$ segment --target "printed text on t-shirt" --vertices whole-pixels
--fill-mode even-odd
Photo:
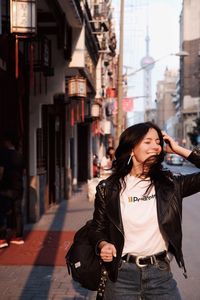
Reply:
[[[128,197],[128,202],[133,202],[146,201],[150,200],[154,198],[155,198],[155,194],[147,196],[144,195],[143,197],[140,198],[138,197],[131,197],[133,196]]]

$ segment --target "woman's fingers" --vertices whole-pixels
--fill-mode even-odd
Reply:
[[[116,249],[114,245],[109,243],[108,243],[101,248],[100,256],[103,261],[107,262],[111,262],[113,259],[113,257],[116,257]]]
[[[175,150],[178,144],[177,143],[173,138],[169,136],[166,132],[162,131],[164,142],[166,143],[165,150],[167,153],[171,153],[175,152],[176,154],[176,150]]]

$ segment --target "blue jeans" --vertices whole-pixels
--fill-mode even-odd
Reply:
[[[182,300],[178,290],[176,282],[173,278],[170,268],[169,262],[165,261],[156,261],[159,263],[156,265],[149,265],[146,267],[140,268],[135,265],[137,264],[128,263],[123,261],[119,268],[119,272],[117,281],[113,282],[108,279],[105,290],[104,300],[165,300]]]

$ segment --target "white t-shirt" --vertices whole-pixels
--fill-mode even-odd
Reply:
[[[143,255],[143,256],[152,255],[167,249],[167,245],[163,238],[159,228],[157,216],[157,210],[155,190],[154,185],[150,190],[147,195],[144,195],[147,189],[150,182],[150,179],[142,180],[139,178],[133,176],[127,175],[125,179],[126,183],[126,187],[124,191],[120,194],[120,201],[123,225],[124,226],[125,240],[122,256],[128,253],[136,256]]]

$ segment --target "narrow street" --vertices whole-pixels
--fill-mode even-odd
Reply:
[[[110,238],[117,248],[120,257],[131,253],[140,256],[155,254],[166,248],[165,233],[174,249],[180,252],[180,229],[179,206],[171,200],[181,185],[173,189],[164,179],[161,168],[156,164],[163,160],[163,151],[167,152],[165,162],[184,165],[163,165],[174,173],[186,174],[200,171],[187,161],[190,150],[196,148],[189,160],[198,165],[198,145],[200,148],[200,0],[9,0],[0,0],[0,291],[0,300],[95,300],[95,293],[83,288],[69,276],[65,256],[72,243],[75,232],[93,217],[95,189],[98,181],[107,176],[115,169],[116,179],[123,182],[128,173],[134,176],[139,185],[135,183],[120,196],[120,204],[116,200],[119,195],[106,190],[107,198],[114,196],[109,203],[97,203],[96,224],[100,225],[95,234],[104,242],[104,231],[109,231]],[[198,183],[192,175],[188,185],[185,180],[182,185],[199,193],[183,200],[183,251],[188,278],[184,278],[182,271],[173,259],[171,266],[179,287],[183,300],[200,300],[200,234],[199,225],[200,217],[200,176]],[[108,221],[120,220],[120,207],[124,226],[116,226],[126,238],[124,245],[112,229]],[[115,255],[115,249],[101,242],[103,260],[107,262]],[[147,174],[153,184],[143,193]],[[147,263],[152,263],[152,257],[132,257],[135,264],[139,259],[147,259]],[[110,190],[114,191],[116,183],[111,181]],[[161,225],[167,231],[162,235],[159,230]],[[149,201],[137,206],[140,199]],[[128,298],[125,283],[125,293]],[[117,263],[113,270],[118,268]]]

